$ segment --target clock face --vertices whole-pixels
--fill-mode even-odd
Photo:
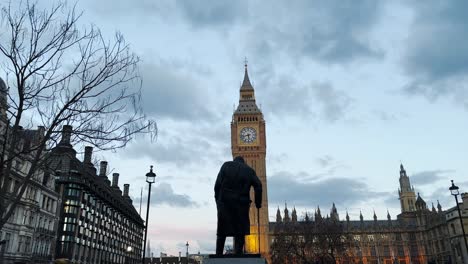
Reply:
[[[240,139],[245,143],[251,143],[255,141],[257,136],[256,131],[254,128],[250,127],[244,127],[240,132]]]

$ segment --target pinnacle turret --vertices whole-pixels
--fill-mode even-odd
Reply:
[[[400,176],[406,176],[406,170],[404,168],[403,164],[400,164]]]
[[[252,85],[251,84],[248,73],[248,69],[247,61],[246,61],[244,66],[245,66],[244,78],[240,89],[242,91],[250,90],[253,91],[254,89]]]
[[[317,206],[317,209],[315,213],[315,218],[316,222],[317,220],[321,220],[322,218],[321,212],[319,206]]]
[[[290,221],[289,212],[287,208],[287,204],[285,202],[284,216],[283,220],[284,222],[288,222]]]
[[[425,210],[427,208],[426,203],[422,198],[419,193],[418,191],[416,202],[415,201],[416,209],[419,210]]]
[[[278,223],[282,222],[281,211],[280,213],[279,205],[277,210],[276,217],[276,222]]]
[[[337,212],[337,210],[334,202],[332,205],[332,208],[330,213],[330,217],[334,220],[339,220],[339,216]]]
[[[295,208],[294,206],[292,213],[292,222],[297,222],[297,213]]]
[[[239,104],[236,110],[235,109],[235,114],[261,114],[261,111],[256,104],[255,97],[255,92],[253,87],[251,84],[248,73],[247,67],[247,63],[245,63],[245,67],[244,78],[242,84],[240,88],[240,93]]]

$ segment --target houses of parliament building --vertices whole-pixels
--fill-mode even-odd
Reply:
[[[456,206],[444,211],[438,201],[436,206],[429,207],[421,196],[414,189],[403,165],[400,165],[399,181],[400,187],[398,193],[402,212],[393,220],[388,212],[386,218],[380,219],[374,214],[373,219],[367,220],[360,214],[360,220],[351,220],[347,212],[344,219],[340,219],[334,203],[328,216],[337,220],[343,228],[345,235],[351,238],[348,249],[352,258],[343,259],[337,258],[336,263],[391,264],[397,263],[404,264],[447,263],[468,264],[468,253],[465,245],[460,218]],[[265,256],[270,256],[271,247],[282,228],[299,226],[301,222],[308,221],[314,222],[323,217],[318,208],[313,218],[306,215],[306,219],[298,219],[295,209],[289,214],[288,208],[284,208],[283,214],[278,207],[275,223],[268,220],[268,196],[265,158],[266,154],[266,128],[263,114],[256,104],[254,89],[250,81],[246,63],[243,82],[240,88],[240,96],[238,106],[234,112],[231,123],[231,148],[233,157],[242,155],[246,161],[256,172],[263,185],[262,207],[258,213],[254,205],[250,210],[250,234],[246,239],[246,245],[245,250],[250,253],[260,253]],[[468,230],[468,193],[462,193],[462,200],[459,204],[465,229]]]

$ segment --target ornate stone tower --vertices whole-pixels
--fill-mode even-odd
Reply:
[[[402,213],[415,211],[416,210],[415,206],[416,196],[414,190],[415,189],[411,186],[410,181],[402,164],[400,166],[400,176],[399,180],[400,184],[399,193],[399,197],[401,204],[401,209]]]
[[[266,150],[265,122],[261,111],[256,105],[254,89],[250,82],[247,69],[247,62],[245,65],[245,73],[243,82],[240,88],[240,95],[239,104],[233,115],[231,126],[231,145],[233,157],[242,156],[248,165],[253,168],[261,181],[263,189],[262,200],[262,207],[258,215],[255,203],[252,203],[250,209],[250,235],[246,237],[246,241],[245,248],[248,253],[258,253],[259,251],[266,256],[269,252],[269,241],[268,237],[269,231],[269,227],[267,190],[266,167],[265,160]],[[255,200],[251,189],[251,201]],[[258,230],[258,223],[257,219],[260,219],[260,230]]]

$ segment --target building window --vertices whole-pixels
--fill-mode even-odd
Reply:
[[[23,240],[23,236],[19,236],[17,251],[18,252],[22,252]]]
[[[390,257],[390,249],[388,245],[384,246],[384,256],[388,257],[389,255]]]
[[[10,248],[10,245],[11,233],[6,233],[5,236],[5,251],[8,252]]]
[[[398,246],[398,256],[405,256],[403,246],[399,245],[401,246]]]
[[[78,212],[78,207],[74,206],[70,206],[68,205],[64,207],[64,213],[72,214],[76,215]]]
[[[27,211],[24,211],[23,213],[23,217],[22,224],[25,225],[26,223],[27,215]]]
[[[80,196],[80,190],[77,189],[67,188],[65,192],[65,195],[69,196],[78,197]]]
[[[31,243],[31,237],[26,237],[25,244],[25,252],[28,253],[31,251],[31,247],[30,249]]]
[[[411,256],[418,256],[419,254],[418,248],[417,245],[411,245]]]
[[[395,237],[396,241],[401,241],[402,239],[401,233],[396,233]]]

